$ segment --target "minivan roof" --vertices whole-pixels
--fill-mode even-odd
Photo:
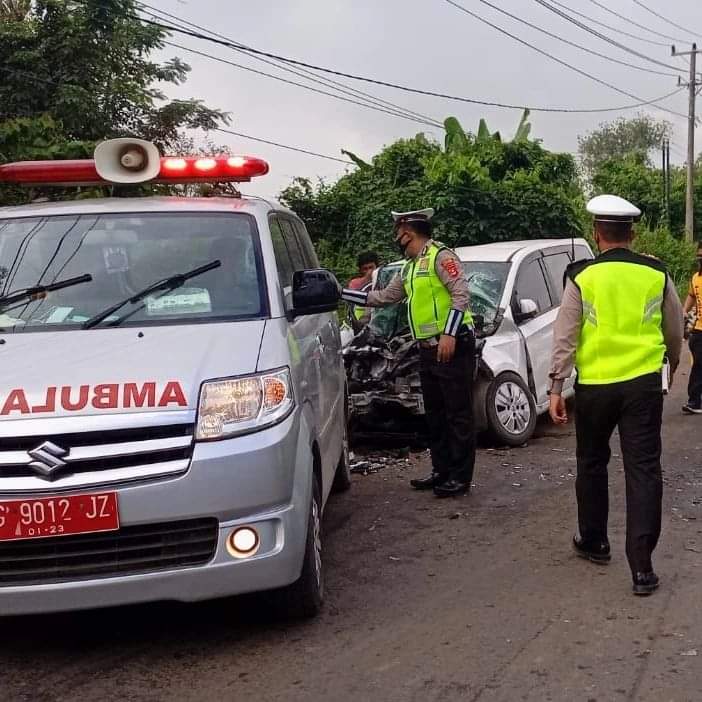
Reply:
[[[273,210],[292,213],[275,201],[251,196],[233,197],[148,197],[138,198],[103,198],[74,200],[61,202],[35,203],[26,205],[0,208],[0,218],[40,217],[64,215],[85,215],[146,213],[209,212],[246,212],[253,215],[266,215]]]
[[[464,261],[476,260],[489,261],[507,261],[512,260],[518,255],[523,256],[547,248],[558,246],[570,246],[572,241],[578,246],[588,246],[586,239],[578,238],[573,239],[567,238],[560,239],[545,239],[498,242],[472,246],[459,247],[454,250],[459,258]]]

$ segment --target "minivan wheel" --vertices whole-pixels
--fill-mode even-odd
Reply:
[[[318,614],[322,606],[324,595],[324,573],[322,559],[322,542],[321,538],[322,524],[321,492],[317,479],[313,477],[313,487],[309,511],[305,550],[302,571],[299,579],[289,586],[277,592],[276,603],[282,616],[293,619],[311,618]]]
[[[490,432],[495,440],[502,444],[510,446],[519,446],[523,444],[532,436],[535,429],[537,417],[535,402],[533,396],[519,375],[513,372],[504,372],[498,376],[491,382],[486,395],[486,410],[489,428]]]

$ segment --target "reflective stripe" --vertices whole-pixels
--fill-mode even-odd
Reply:
[[[590,323],[594,326],[598,326],[597,317],[597,313],[595,307],[587,301],[583,300],[582,304],[583,308],[583,317],[585,321]]]
[[[464,316],[464,312],[454,309],[452,309],[449,314],[444,331],[445,334],[452,336],[456,336],[460,328]]]
[[[663,301],[663,295],[661,295],[656,298],[648,302],[644,310],[643,319],[644,322],[647,322],[651,320],[656,312],[660,311],[662,307]]]
[[[419,329],[422,334],[434,335],[438,334],[439,330],[437,323],[431,323],[429,324],[424,324],[420,325]]]
[[[342,299],[348,302],[359,305],[364,305],[367,301],[368,293],[353,290],[349,289],[344,289],[342,292]]]

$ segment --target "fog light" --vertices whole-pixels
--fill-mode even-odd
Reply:
[[[257,531],[251,527],[239,527],[232,531],[227,540],[227,550],[234,558],[246,558],[255,554],[258,550],[260,544],[260,540]]]

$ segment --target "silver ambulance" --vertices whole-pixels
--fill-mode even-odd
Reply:
[[[339,290],[336,278],[320,267],[305,226],[293,212],[264,199],[244,197],[116,197],[0,208],[0,615],[12,615],[80,609],[161,600],[194,601],[268,589],[293,617],[316,614],[324,597],[320,516],[331,491],[350,487],[346,431],[345,378],[336,312]],[[113,140],[98,146],[94,160],[21,163],[0,166],[0,180],[32,186],[36,184],[185,183],[244,181],[268,171],[266,162],[248,157],[161,158],[152,145],[136,140]]]

